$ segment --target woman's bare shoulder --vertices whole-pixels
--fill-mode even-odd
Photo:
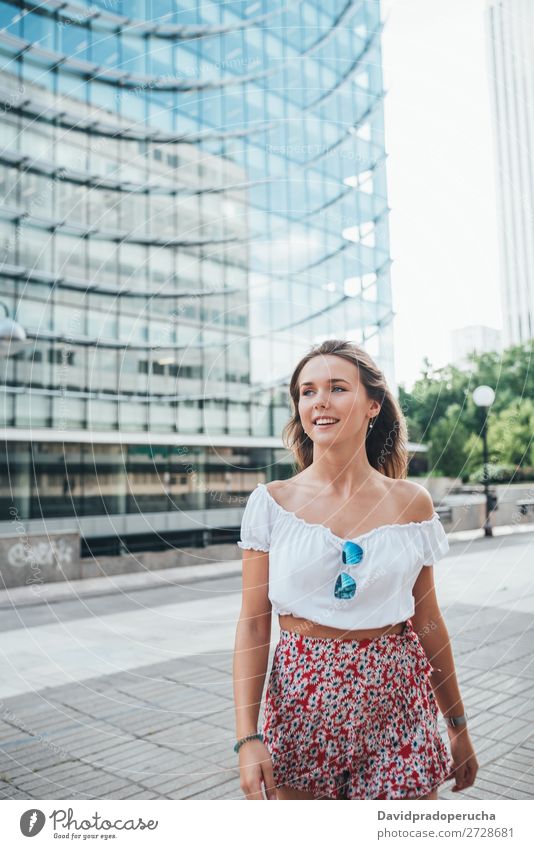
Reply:
[[[432,518],[435,512],[433,501],[431,496],[427,489],[419,483],[405,479],[392,479],[391,486],[391,493],[397,501],[397,505],[403,522],[417,522]]]
[[[274,480],[276,481],[271,481],[265,484],[266,488],[271,495],[275,496],[280,489],[281,485],[285,484],[283,480]]]

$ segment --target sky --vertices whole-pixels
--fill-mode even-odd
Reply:
[[[484,11],[486,0],[382,0],[382,15],[386,20],[382,43],[384,76],[387,167],[390,222],[391,275],[393,295],[396,381],[410,388],[420,373],[426,355],[436,369],[452,360],[450,330],[479,323],[502,329],[500,300],[496,211],[494,146],[491,119],[489,78]]]

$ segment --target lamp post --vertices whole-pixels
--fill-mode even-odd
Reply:
[[[484,478],[484,489],[486,504],[486,515],[484,525],[484,534],[488,537],[493,537],[493,532],[490,520],[491,509],[495,506],[492,498],[490,497],[488,479],[488,456],[487,433],[487,421],[490,408],[495,398],[495,393],[493,389],[486,385],[479,385],[473,392],[473,400],[476,405],[485,409],[484,419],[482,428],[483,448]]]
[[[0,300],[0,305],[5,309],[5,316],[0,319],[0,356],[8,357],[17,353],[25,347],[27,343],[27,337],[24,328],[17,322],[9,317],[9,312],[8,308],[4,302]]]

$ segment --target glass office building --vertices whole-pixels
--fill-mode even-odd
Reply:
[[[171,536],[184,544],[229,538],[239,524],[244,499],[258,481],[288,476],[292,463],[279,438],[289,413],[288,379],[293,366],[310,345],[327,337],[346,337],[365,345],[394,383],[379,2],[355,0],[217,2],[165,0],[109,0],[58,4],[0,1],[0,106],[2,113],[0,252],[3,309],[25,329],[28,342],[3,360],[3,458],[7,471],[0,494],[4,529],[10,504],[32,530],[77,524],[86,540],[152,535]]]

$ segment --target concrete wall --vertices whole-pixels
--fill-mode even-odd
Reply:
[[[80,557],[80,533],[73,529],[45,534],[29,535],[21,522],[15,522],[13,533],[0,535],[0,558],[1,588],[83,578]]]
[[[22,525],[20,533],[0,536],[0,589],[59,581],[145,571],[180,566],[241,559],[241,551],[235,543],[227,543],[196,548],[171,549],[163,551],[107,556],[80,558],[80,534],[75,531],[29,536]]]
[[[442,515],[442,523],[446,531],[461,531],[482,528],[485,520],[485,497],[477,495],[457,495],[455,496],[447,496],[442,502],[442,506],[451,508],[452,517],[449,519]],[[492,516],[492,522],[495,523],[495,513]]]
[[[517,500],[530,499],[534,499],[534,482],[529,483],[521,483],[509,485],[504,484],[493,487],[497,495],[498,501],[498,510],[495,515],[495,520],[497,524],[524,524],[534,522],[534,509],[530,508],[525,516],[521,515],[516,504]]]
[[[490,485],[490,490],[497,495],[497,507],[491,514],[491,522],[493,526],[506,525],[524,525],[534,523],[534,508],[530,509],[525,516],[521,514],[516,501],[534,497],[534,483],[516,484]],[[477,494],[460,493],[447,495],[438,503],[452,509],[452,520],[443,519],[443,525],[447,531],[469,530],[482,527],[485,520],[485,497],[483,491]]]
[[[241,549],[234,543],[225,543],[196,548],[185,548],[153,552],[143,552],[132,554],[126,554],[119,556],[100,556],[96,558],[83,558],[82,563],[83,577],[98,577],[103,575],[111,575],[145,571],[189,565],[200,565],[204,563],[233,560],[241,560]]]

